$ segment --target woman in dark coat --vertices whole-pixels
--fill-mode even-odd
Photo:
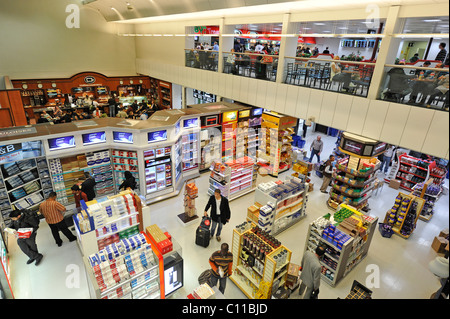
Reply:
[[[124,175],[125,177],[125,179],[119,187],[119,190],[126,190],[128,187],[132,189],[133,190],[135,190],[137,185],[136,181],[133,175],[129,171],[125,171]]]

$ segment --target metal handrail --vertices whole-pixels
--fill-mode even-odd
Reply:
[[[449,72],[449,68],[437,68],[421,67],[409,65],[405,65],[389,64],[385,64],[385,67],[402,68],[409,69],[428,70],[440,72]]]
[[[374,62],[368,62],[356,61],[338,60],[328,59],[324,59],[309,57],[310,58],[304,57],[295,57],[285,56],[285,59],[305,60],[307,61],[312,60],[317,61],[332,62],[346,64],[355,64],[372,65],[376,65],[376,63]]]
[[[279,57],[281,56],[277,55],[273,55],[263,54],[248,52],[243,53],[241,52],[228,52],[224,51],[221,53],[232,54],[248,55],[257,56],[274,57],[280,58]]]

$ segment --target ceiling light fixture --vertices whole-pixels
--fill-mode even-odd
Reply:
[[[426,19],[421,21],[428,22],[440,22],[443,20],[437,19]]]

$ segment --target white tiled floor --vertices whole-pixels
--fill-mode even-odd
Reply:
[[[322,281],[319,298],[324,299],[346,298],[354,279],[364,284],[373,272],[373,265],[379,269],[379,286],[373,289],[373,299],[428,299],[439,287],[439,281],[428,269],[428,263],[438,255],[431,248],[432,239],[443,229],[449,227],[449,195],[442,196],[437,203],[435,216],[428,222],[419,220],[412,236],[406,240],[395,235],[390,238],[384,238],[376,231],[367,257],[334,288]],[[55,245],[48,226],[42,221],[37,238],[37,242],[40,252],[44,254],[44,258],[39,266],[25,264],[27,258],[18,248],[12,239],[10,249],[13,289],[16,298],[90,298],[85,269],[76,242],[69,243],[62,235],[64,242],[62,248]],[[176,217],[183,211],[183,198],[181,194],[176,197],[151,205],[151,223],[167,229],[181,246],[185,269],[184,278],[184,287],[175,293],[174,298],[184,298],[198,286],[197,278],[201,272],[209,267],[208,258],[213,251],[219,249],[220,243],[213,239],[207,249],[194,244],[196,224],[183,227]],[[277,236],[280,241],[293,251],[292,262],[299,264],[304,248],[308,224],[320,216],[330,212],[325,203],[328,197],[318,190],[322,180],[314,174],[312,178],[316,188],[309,195],[307,217],[294,226]],[[232,214],[231,222],[224,227],[221,241],[231,243],[233,227],[245,220],[247,207],[254,203],[254,192],[230,202]],[[392,204],[399,191],[389,188],[386,183],[381,192],[369,200],[372,215],[378,216],[381,221]],[[199,196],[196,200],[197,212],[201,215],[207,200],[208,174],[204,174],[195,181],[199,189]],[[239,299],[247,297],[229,280],[224,297]],[[322,135],[325,146],[322,158],[327,157],[335,146],[336,138]],[[308,132],[306,148],[317,134]],[[258,183],[272,178],[258,176]],[[291,298],[297,298],[296,293]]]

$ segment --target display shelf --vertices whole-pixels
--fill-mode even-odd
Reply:
[[[292,165],[292,134],[294,134],[293,126],[295,127],[297,119],[290,117],[272,113],[265,113],[262,115],[261,134],[258,151],[257,152],[258,164],[271,175],[276,177],[280,173],[289,169]]]
[[[186,183],[184,193],[184,213],[178,215],[179,219],[183,222],[183,225],[187,225],[197,220],[198,218],[197,211],[195,205],[195,200],[198,196],[198,189],[196,185],[194,180],[187,180]]]
[[[397,196],[394,203],[393,207],[387,212],[383,223],[391,225],[394,233],[407,240],[412,234],[416,227],[417,221],[425,204],[425,200],[419,197],[413,195],[405,194],[400,192]]]
[[[76,227],[77,237],[81,252],[85,256],[89,255],[99,250],[112,243],[116,243],[123,239],[139,233],[142,216],[143,213],[140,206],[136,199],[135,195],[129,191],[124,191],[116,195],[100,197],[87,203],[81,202],[82,206],[81,211],[73,216]],[[148,209],[146,205],[143,209]]]
[[[222,144],[220,140],[222,136],[215,136],[214,132],[215,133],[220,132],[221,126],[215,126],[213,127],[202,127],[200,134],[200,148],[201,156],[200,167],[200,171],[208,170],[211,165],[213,161],[220,161],[222,152],[221,147]],[[218,118],[218,115],[214,116]]]
[[[215,188],[221,189],[221,194],[230,201],[246,194],[252,191],[256,188],[257,169],[254,160],[248,157],[243,157],[235,160],[231,160],[223,164],[219,162],[213,162],[210,168],[209,186],[208,193],[211,197],[214,193]]]
[[[52,190],[52,184],[49,175],[47,163],[44,156],[43,157],[30,158],[0,165],[1,174],[0,175],[0,209],[2,212],[2,216],[6,223],[9,223],[9,213],[15,209],[37,209],[38,205],[45,199]]]
[[[187,132],[182,134],[182,140],[181,148],[182,156],[182,168],[183,172],[189,171],[195,169],[199,166],[199,154],[200,156],[199,149],[199,132]]]
[[[270,182],[259,184],[255,192],[255,204],[248,208],[248,212],[252,212],[257,216],[249,218],[257,221],[258,226],[272,235],[276,235],[287,229],[301,220],[306,216],[306,205],[308,201],[308,197],[307,190],[309,186],[305,181],[305,177],[301,174],[299,177],[287,176],[284,181],[279,180],[275,182]],[[251,208],[256,206],[257,209]]]
[[[101,299],[141,299],[146,298],[153,299],[160,296],[160,272],[157,259],[147,238],[142,232],[128,238],[107,246],[97,252],[83,258],[84,263],[90,280],[87,282],[93,287],[94,293],[94,298]]]
[[[439,198],[442,193],[441,187],[433,183],[433,179],[430,178],[427,182],[417,184],[413,187],[411,196],[412,195],[425,199],[424,205],[420,213],[419,218],[424,221],[430,221],[434,213],[434,206],[436,202]]]
[[[321,277],[323,281],[332,286],[336,286],[342,278],[348,275],[367,254],[377,225],[378,218],[365,215],[354,208],[345,204],[341,204],[333,215],[327,214],[313,221],[308,227],[307,238],[304,251],[309,250],[314,253],[318,245],[325,247],[325,255],[319,260],[322,267]]]
[[[229,277],[243,293],[250,299],[267,299],[271,296],[270,291],[272,286],[275,281],[280,281],[280,286],[286,281],[287,273],[287,268],[291,258],[292,252],[273,237],[261,230],[257,225],[246,223],[244,228],[237,227],[233,231],[232,249],[233,257],[233,274]]]
[[[145,172],[146,182],[146,194],[152,194],[152,196],[157,196],[158,192],[165,191],[173,189],[172,170],[171,150],[171,146],[164,147],[144,151]]]
[[[426,181],[430,178],[431,170],[432,168],[436,167],[436,162],[423,160],[414,157],[405,153],[398,155],[399,161],[392,166],[388,176],[384,181],[388,183],[393,179],[400,180],[400,188],[408,191],[412,191],[415,185]]]
[[[371,196],[376,178],[375,173],[379,168],[381,163],[378,159],[363,157],[355,155],[351,155],[343,158],[338,161],[332,175],[332,187],[329,193],[330,197],[327,202],[328,207],[332,209],[336,209],[340,203],[346,203],[359,209],[368,209],[368,200]]]

